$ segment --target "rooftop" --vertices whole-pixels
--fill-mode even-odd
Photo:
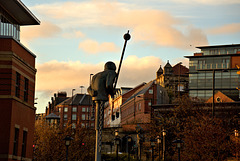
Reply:
[[[20,25],[39,25],[40,23],[40,22],[35,16],[21,1],[22,0],[0,0],[0,7],[7,11],[18,23]]]

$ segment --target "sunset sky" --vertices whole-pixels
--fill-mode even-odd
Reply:
[[[39,0],[21,0],[33,13],[41,22],[41,26],[21,26],[21,42],[37,55],[36,62],[37,74],[36,83],[37,113],[44,112],[47,105],[54,93],[61,91],[66,91],[71,97],[71,90],[75,87],[76,93],[80,93],[80,86],[84,86],[83,93],[85,93],[88,86],[91,73],[95,74],[103,69],[103,65],[108,61],[113,61],[118,66],[124,42],[123,35],[129,30],[132,37],[127,46],[119,78],[118,87],[133,87],[143,82],[148,82],[155,78],[156,72],[160,65],[164,66],[168,60],[173,65],[181,61],[183,65],[188,66],[188,60],[183,57],[191,55],[199,50],[194,47],[208,45],[240,44],[240,0],[129,0]]]

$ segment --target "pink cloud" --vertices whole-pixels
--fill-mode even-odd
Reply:
[[[193,26],[182,19],[177,18],[172,16],[170,13],[152,9],[137,9],[133,6],[128,6],[127,4],[114,1],[113,2],[107,1],[90,1],[86,2],[71,2],[48,4],[36,6],[33,8],[37,12],[43,15],[48,19],[52,19],[52,21],[58,20],[59,26],[66,28],[88,26],[102,26],[111,27],[111,26],[130,29],[135,41],[144,41],[152,43],[158,45],[163,46],[174,47],[184,49],[189,49],[189,44],[203,45],[207,45],[208,43],[207,37],[204,32],[200,29]],[[87,44],[92,43],[93,46],[94,44],[94,48],[90,50],[80,45],[81,48],[91,53],[95,53],[99,50],[99,45],[95,42],[82,42]],[[81,11],[81,14],[78,12]]]
[[[210,34],[231,34],[240,32],[240,23],[234,23],[232,24],[228,24],[223,26],[217,27],[212,28],[206,31]]]
[[[99,43],[96,41],[88,39],[88,40],[83,41],[79,43],[79,49],[81,49],[87,53],[92,54],[96,54],[102,52],[118,52],[120,50],[114,43],[108,42]]]
[[[21,39],[24,40],[28,41],[37,38],[46,38],[50,37],[55,36],[61,32],[61,28],[54,24],[50,22],[44,21],[39,25],[35,26],[30,26],[22,27],[21,30]]]

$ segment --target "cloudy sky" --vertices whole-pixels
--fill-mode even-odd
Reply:
[[[81,92],[85,93],[88,86],[91,73],[95,74],[103,69],[103,65],[108,61],[114,61],[118,66],[124,42],[123,35],[129,30],[132,37],[128,42],[119,78],[118,86],[133,87],[143,82],[147,82],[155,78],[156,72],[161,64],[163,67],[169,59],[171,65],[174,65],[180,61],[186,66],[188,66],[188,60],[183,57],[198,51],[195,47],[199,46],[208,45],[240,44],[240,0],[130,0],[25,0],[21,0],[33,13],[42,23],[38,26],[25,26],[21,27],[21,42],[37,55],[37,79],[36,83],[37,113],[44,112],[46,106],[53,94],[59,91],[66,91],[71,97],[71,90],[76,88],[76,93],[80,93],[80,86],[84,86]]]

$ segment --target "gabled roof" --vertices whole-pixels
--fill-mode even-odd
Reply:
[[[172,68],[172,67],[169,62],[169,61],[168,59],[166,66],[165,64],[164,68]]]
[[[180,75],[188,75],[189,71],[190,70],[186,67],[182,65],[180,64],[182,63],[177,63],[179,64],[174,65],[172,69],[173,69],[173,74],[175,75],[179,75],[180,72]]]
[[[214,102],[217,103],[222,103],[231,102],[235,102],[235,101],[231,99],[231,98],[219,91],[218,92],[214,94]],[[211,97],[205,102],[208,103],[212,103],[213,101],[213,97]]]
[[[21,1],[22,0],[0,0],[0,6],[5,10],[17,21],[19,25],[39,25],[40,23],[40,22],[35,16]]]
[[[135,92],[132,96],[127,99],[122,105],[126,104],[128,102],[133,99],[135,99],[133,98],[143,94],[147,92],[150,87],[151,87],[154,82],[155,81],[150,81],[150,82],[146,84]]]
[[[160,67],[157,72],[157,73],[162,74],[163,72],[163,70],[160,64]]]
[[[90,95],[86,94],[76,94],[72,97],[70,97],[64,101],[59,104],[60,105],[65,105],[63,104],[70,105],[91,105],[92,103],[92,97]]]

